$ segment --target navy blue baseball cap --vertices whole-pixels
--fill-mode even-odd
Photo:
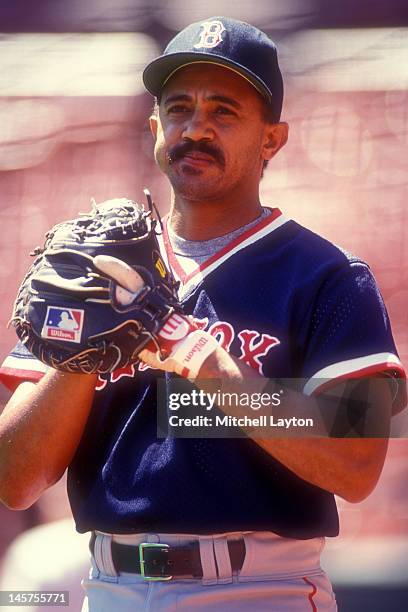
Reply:
[[[196,62],[214,63],[232,69],[248,81],[262,94],[272,111],[271,115],[274,122],[279,122],[281,113],[283,98],[283,81],[278,62],[276,45],[266,34],[250,24],[225,17],[213,17],[189,25],[172,39],[161,56],[155,59],[146,66],[143,75],[143,79],[146,89],[158,99],[165,84],[178,69]]]

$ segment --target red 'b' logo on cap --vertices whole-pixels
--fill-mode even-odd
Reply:
[[[204,22],[200,25],[203,29],[200,34],[200,39],[198,43],[194,45],[194,48],[213,48],[222,42],[222,38],[221,34],[226,30],[222,22],[217,20],[217,21]]]

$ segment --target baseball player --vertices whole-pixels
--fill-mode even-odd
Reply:
[[[148,349],[139,355],[146,364],[104,376],[62,373],[44,366],[18,345],[3,364],[3,378],[22,380],[0,420],[0,496],[9,507],[27,508],[68,469],[68,493],[78,532],[91,532],[92,571],[84,583],[86,594],[84,609],[93,612],[143,610],[216,610],[331,611],[337,609],[332,589],[319,561],[325,537],[338,535],[338,521],[334,493],[352,502],[365,498],[375,486],[383,465],[387,443],[384,438],[233,438],[229,439],[156,437],[157,378],[165,370],[169,386],[187,358],[194,362],[189,375],[204,390],[207,379],[220,379],[228,390],[249,380],[260,388],[281,379],[305,380],[303,388],[291,392],[309,408],[314,396],[324,407],[329,389],[336,390],[344,406],[366,395],[385,416],[404,405],[403,368],[397,355],[385,307],[368,265],[284,216],[279,209],[260,205],[259,186],[263,168],[286,143],[289,126],[280,120],[284,92],[275,44],[254,26],[224,17],[213,17],[186,27],[144,71],[144,83],[157,101],[150,125],[154,140],[156,162],[169,179],[174,193],[169,216],[163,220],[163,255],[180,283],[180,297],[186,311],[200,323],[206,351],[197,350],[193,340],[164,362]],[[130,291],[132,270],[109,269],[125,291]]]

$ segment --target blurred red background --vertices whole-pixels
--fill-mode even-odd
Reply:
[[[279,207],[288,215],[369,262],[385,298],[401,360],[408,365],[408,206],[408,170],[405,158],[408,141],[408,83],[402,79],[408,47],[401,42],[405,28],[374,31],[354,31],[352,40],[345,29],[325,38],[321,31],[282,34],[281,59],[286,78],[286,97],[282,119],[290,123],[289,143],[268,166],[261,187],[263,203]],[[147,120],[153,100],[137,86],[142,55],[135,64],[132,58],[121,57],[122,71],[118,74],[116,66],[107,67],[111,80],[109,87],[70,72],[65,74],[61,56],[70,57],[68,34],[48,40],[46,50],[30,60],[31,42],[24,39],[25,54],[20,65],[39,62],[42,53],[54,55],[55,63],[47,61],[60,77],[59,86],[44,77],[37,92],[22,87],[16,72],[13,84],[0,91],[0,191],[1,195],[0,218],[0,358],[4,358],[16,341],[14,330],[6,328],[18,286],[30,263],[29,251],[44,241],[44,233],[55,223],[88,210],[91,197],[98,201],[121,196],[142,200],[144,187],[148,186],[162,213],[168,211],[170,191],[167,183],[155,167]],[[382,580],[406,584],[406,570],[397,571],[408,550],[408,442],[403,438],[391,440],[385,469],[375,492],[362,504],[350,505],[340,501],[342,536],[328,545],[327,564],[338,583],[373,583],[372,556],[381,557]],[[30,526],[70,514],[62,485],[58,486],[31,510],[17,514],[0,507],[0,555],[16,534]],[[20,63],[16,53],[5,69],[8,75]],[[405,413],[399,417],[399,431],[407,436]],[[7,390],[0,389],[0,409],[9,396]],[[157,50],[154,41],[145,54],[153,56]],[[348,561],[359,556],[356,568]]]

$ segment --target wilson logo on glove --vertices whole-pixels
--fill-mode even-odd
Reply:
[[[165,279],[168,274],[168,271],[159,253],[155,251],[153,253],[153,264],[159,273],[161,277],[161,278]]]
[[[188,364],[192,359],[196,353],[201,353],[204,348],[208,343],[210,341],[208,337],[199,337],[198,341],[196,342],[195,343],[184,358],[183,361],[184,364]]]
[[[73,309],[62,307],[52,306],[48,306],[47,312],[43,327],[40,335],[44,338],[56,339],[62,341],[80,343],[83,326],[84,314],[84,310]]]
[[[174,342],[178,341],[188,335],[192,328],[188,321],[184,318],[176,314],[169,318],[168,320],[160,331],[159,336],[164,339]]]

